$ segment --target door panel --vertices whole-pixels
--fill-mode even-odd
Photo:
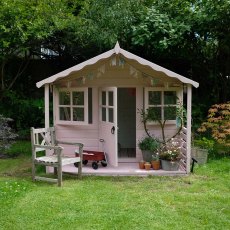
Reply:
[[[104,149],[106,153],[109,164],[113,166],[117,166],[118,164],[117,149],[117,128],[118,130],[117,123],[117,88],[115,87],[108,87],[100,89],[99,96],[99,112],[100,110],[99,117],[99,138],[104,140]]]

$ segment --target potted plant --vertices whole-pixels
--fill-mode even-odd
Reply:
[[[155,170],[159,170],[160,168],[160,161],[159,154],[157,153],[154,155],[152,155],[152,159],[151,164],[153,169]]]
[[[144,161],[149,162],[153,159],[152,158],[153,153],[157,151],[160,145],[158,140],[156,138],[147,136],[148,137],[146,137],[139,141],[138,146],[141,150],[142,151],[143,159]]]
[[[145,163],[147,163],[143,160],[142,159],[139,163],[139,168],[141,169],[145,169]]]
[[[208,152],[213,149],[214,143],[214,141],[203,137],[202,139],[198,139],[193,141],[193,145],[191,149],[191,158],[193,158],[197,160],[198,164],[202,165],[203,164],[207,163],[208,156]]]
[[[146,170],[150,170],[151,166],[150,162],[145,162],[145,164],[144,165]]]
[[[172,138],[164,147],[161,151],[160,153],[161,165],[163,170],[170,171],[175,171],[179,169],[179,161],[181,157],[180,158],[181,151],[180,153],[181,143],[179,139]]]

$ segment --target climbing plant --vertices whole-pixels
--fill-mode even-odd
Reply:
[[[173,107],[169,106],[167,106],[167,112],[172,115],[175,116],[177,128],[177,130],[174,135],[169,138],[166,139],[165,130],[165,126],[167,121],[169,120],[167,116],[162,120],[162,119],[156,111],[157,110],[149,109],[145,110],[143,109],[139,110],[146,134],[150,137],[151,137],[151,135],[148,129],[148,123],[156,122],[160,125],[162,137],[162,144],[164,144],[171,140],[171,139],[176,137],[181,131],[184,124],[186,120],[186,111],[181,102],[179,100],[177,104],[176,113]]]

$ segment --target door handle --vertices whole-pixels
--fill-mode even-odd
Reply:
[[[114,134],[115,130],[115,129],[114,125],[111,129],[111,134]]]

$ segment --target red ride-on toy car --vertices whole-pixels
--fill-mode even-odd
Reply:
[[[88,161],[93,161],[92,164],[92,168],[96,170],[97,168],[98,170],[98,163],[101,162],[101,165],[104,167],[108,166],[107,165],[107,161],[105,152],[97,151],[87,150],[83,150],[83,162],[82,160],[83,165],[87,165]],[[102,139],[100,139],[100,142],[104,142],[104,140]],[[76,157],[78,157],[78,153],[75,153]],[[77,167],[77,163],[73,164]]]

